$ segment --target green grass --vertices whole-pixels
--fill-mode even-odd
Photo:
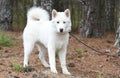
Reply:
[[[76,49],[75,51],[78,55],[79,56],[81,57],[85,54],[84,53],[81,49]]]
[[[21,64],[14,64],[13,66],[13,70],[17,72],[21,72],[22,70],[23,69]]]
[[[10,62],[12,63],[12,67],[13,71],[20,72],[22,72],[23,68],[23,67],[15,57],[14,57],[12,58],[11,58]]]
[[[98,76],[97,78],[102,78],[102,75],[99,71]]]
[[[13,42],[13,38],[10,36],[1,32],[0,33],[0,47],[12,46],[14,41]]]

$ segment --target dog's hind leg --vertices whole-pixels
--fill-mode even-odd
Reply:
[[[67,68],[66,63],[66,48],[65,47],[59,51],[59,57],[60,61],[63,74],[71,75],[70,74],[70,73]]]
[[[26,41],[24,41],[24,67],[27,67],[28,66],[28,62],[30,54],[32,51],[34,46],[34,42]]]
[[[46,61],[45,58],[47,51],[47,50],[44,46],[40,45],[42,46],[38,45],[37,45],[39,52],[39,58],[41,61],[44,67],[49,67],[49,65]]]

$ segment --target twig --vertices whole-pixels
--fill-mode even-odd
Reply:
[[[74,35],[71,33],[69,34],[74,38],[80,43],[81,43],[92,50],[100,54],[110,56],[115,57],[115,55],[105,54],[107,53],[97,50],[94,48],[88,45],[82,41]]]

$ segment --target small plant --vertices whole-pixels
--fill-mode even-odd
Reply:
[[[11,59],[12,67],[12,68],[14,71],[21,72],[23,69],[22,65],[18,62],[19,61],[15,59],[17,58],[13,58]]]
[[[9,46],[13,45],[13,40],[11,36],[4,34],[0,32],[0,47]]]
[[[98,76],[98,78],[102,78],[102,75],[99,71]]]
[[[76,49],[76,53],[81,57],[84,55],[83,51],[80,49]]]
[[[20,64],[14,64],[13,66],[13,70],[19,72],[23,71],[22,70],[22,65]]]

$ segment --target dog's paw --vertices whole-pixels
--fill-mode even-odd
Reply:
[[[23,65],[24,68],[28,67],[28,64],[27,63]]]
[[[52,73],[57,74],[58,73],[57,70],[53,69],[55,70],[51,70]]]
[[[67,71],[63,71],[63,74],[70,75],[71,75],[71,73]]]
[[[45,68],[46,67],[50,67],[50,65],[48,64],[43,64]]]

